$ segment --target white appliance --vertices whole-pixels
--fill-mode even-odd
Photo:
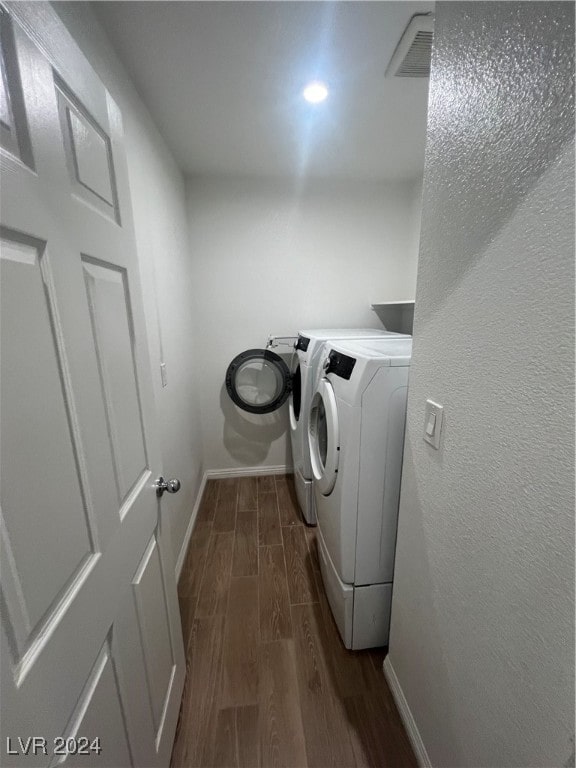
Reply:
[[[321,571],[328,599],[345,646],[354,650],[388,644],[388,639],[408,381],[412,342],[410,338],[393,339],[382,338],[358,341],[333,341],[326,343],[323,366],[311,404],[308,433],[318,524],[318,540]]]
[[[312,470],[308,439],[308,420],[311,402],[315,389],[318,367],[325,344],[329,341],[376,338],[410,338],[403,335],[380,330],[368,329],[316,329],[299,331],[292,363],[292,390],[288,400],[291,442],[294,467],[294,478],[297,497],[305,520],[310,525],[316,524],[316,516],[312,484]]]

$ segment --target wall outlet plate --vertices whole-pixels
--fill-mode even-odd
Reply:
[[[427,400],[425,406],[425,413],[423,439],[435,449],[439,449],[443,419],[443,406],[431,400]]]

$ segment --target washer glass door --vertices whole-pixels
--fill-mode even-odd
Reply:
[[[253,349],[240,353],[229,365],[226,374],[226,387],[229,395],[235,404],[243,410],[251,413],[262,414],[270,413],[278,408],[287,400],[292,388],[292,376],[284,360],[272,351],[263,349]]]
[[[289,399],[289,412],[290,426],[292,431],[296,431],[300,420],[301,412],[301,400],[302,384],[301,367],[297,353],[294,355],[292,381],[292,388],[291,395]]]
[[[336,400],[332,386],[327,378],[322,378],[312,401],[308,431],[310,454],[314,480],[323,495],[329,495],[333,490],[337,477],[339,458],[339,442],[338,417]]]

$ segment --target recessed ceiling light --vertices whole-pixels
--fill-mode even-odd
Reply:
[[[303,96],[309,103],[316,104],[325,100],[329,93],[327,85],[323,82],[319,81],[313,81],[306,86],[303,92]]]

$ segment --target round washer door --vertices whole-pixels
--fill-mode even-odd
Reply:
[[[333,389],[328,379],[322,378],[319,383],[318,387],[311,404],[308,433],[310,453],[313,476],[318,488],[323,495],[329,495],[333,490],[337,477],[339,457],[339,438],[337,404]]]
[[[290,427],[293,432],[297,430],[301,414],[301,366],[296,356],[296,367],[292,375],[292,387],[291,396],[289,400],[289,411]]]
[[[278,408],[287,400],[292,388],[292,377],[288,367],[282,358],[270,350],[260,349],[251,349],[241,353],[234,358],[228,367],[225,378],[226,388],[230,397],[237,406],[243,410],[251,413],[262,414],[270,413]]]

